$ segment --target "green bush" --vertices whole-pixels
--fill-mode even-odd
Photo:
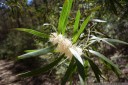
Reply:
[[[30,71],[19,74],[21,76],[26,77],[38,75],[54,68],[61,64],[66,63],[67,66],[65,74],[64,74],[62,79],[61,82],[62,85],[65,85],[67,81],[70,81],[71,85],[72,84],[71,80],[73,80],[73,76],[74,74],[78,76],[79,78],[80,84],[84,84],[85,83],[88,76],[88,68],[91,68],[97,80],[97,82],[100,82],[100,79],[103,78],[105,79],[104,74],[103,76],[101,68],[99,68],[93,59],[93,57],[97,57],[95,58],[102,61],[100,62],[107,66],[106,67],[110,69],[119,77],[121,73],[117,65],[116,65],[109,59],[102,54],[98,52],[98,47],[99,49],[100,44],[105,43],[115,48],[117,47],[113,44],[115,43],[119,43],[128,45],[128,43],[115,39],[105,38],[104,35],[96,30],[95,31],[95,26],[91,27],[88,27],[87,25],[90,20],[90,19],[94,17],[94,15],[93,13],[89,15],[86,18],[82,23],[79,23],[81,14],[79,10],[77,12],[74,24],[73,24],[69,26],[68,21],[69,23],[69,16],[72,5],[73,0],[65,0],[62,11],[61,12],[58,24],[58,27],[55,28],[55,32],[49,35],[45,33],[30,29],[23,28],[19,28],[15,29],[17,30],[29,33],[34,35],[43,39],[47,39],[46,43],[50,42],[49,45],[47,43],[46,48],[43,48],[35,50],[27,50],[28,53],[18,56],[18,59],[23,59],[37,56],[44,55],[50,53],[60,53],[56,55],[54,55],[55,59],[50,63],[40,68]],[[86,31],[86,35],[85,32],[83,35],[83,31]],[[74,28],[72,30],[72,32],[70,28]]]

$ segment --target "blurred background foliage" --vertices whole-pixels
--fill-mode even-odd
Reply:
[[[58,23],[59,16],[62,9],[62,7],[64,0],[1,0],[0,3],[0,16],[1,14],[0,21],[0,58],[10,59],[14,59],[15,57],[24,53],[24,50],[34,49],[46,46],[49,44],[44,44],[45,40],[38,40],[38,38],[34,36],[28,35],[30,34],[19,32],[12,29],[17,28],[29,28],[40,31],[41,32],[49,34],[53,31],[53,26],[57,27]],[[122,40],[128,42],[128,0],[74,0],[72,10],[70,14],[68,27],[71,28],[70,24],[74,23],[77,10],[80,9],[81,13],[81,20],[80,25],[83,21],[89,14],[93,12],[94,19],[98,19],[102,21],[95,20],[91,20],[88,25],[88,28],[92,28],[98,33],[94,33],[95,35],[99,35],[98,32],[102,33],[105,37],[110,38],[114,38]],[[125,53],[121,55],[127,55],[127,51],[128,47],[124,45],[116,45],[120,48],[115,49],[106,45],[102,44],[102,46],[96,50],[102,51],[105,55],[109,55],[113,54],[113,51],[118,50],[123,53]],[[58,79],[63,75],[63,71],[65,71],[64,65],[59,67],[60,69],[55,73],[59,75],[57,77]],[[49,59],[43,59],[49,62],[48,60],[52,60],[54,55],[50,55]],[[84,34],[89,33],[89,29],[84,30]],[[72,31],[73,28],[71,29],[67,29],[69,30],[68,32]],[[106,22],[104,23],[99,23],[103,21],[102,20]],[[47,24],[49,23],[50,25]],[[67,66],[66,64],[65,67]]]
[[[14,32],[13,28],[19,28],[21,27],[30,28],[48,33],[51,31],[52,31],[52,26],[46,26],[42,25],[45,23],[49,23],[52,25],[57,26],[57,24],[60,12],[61,12],[63,0],[62,1],[58,0],[21,0],[23,1],[17,0],[1,0],[0,5],[0,16],[1,14],[0,21],[0,51],[1,57],[13,57],[19,55],[18,53],[23,53],[23,50],[29,48],[36,48],[35,41],[35,37],[31,38],[30,37],[29,35],[24,33]],[[105,34],[106,34],[107,37],[117,38],[121,40],[127,41],[128,39],[127,35],[128,19],[128,14],[127,16],[128,10],[128,1],[126,0],[112,0],[114,1],[108,0],[74,0],[74,2],[70,17],[70,22],[68,23],[73,23],[75,18],[75,14],[78,9],[80,9],[82,15],[81,23],[82,21],[82,20],[92,12],[94,12],[94,18],[103,20],[107,21],[106,23],[102,23],[91,21],[90,21],[89,25],[92,26],[96,23],[98,24],[95,27],[96,30]]]

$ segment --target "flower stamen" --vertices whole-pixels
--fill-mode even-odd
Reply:
[[[73,55],[72,54],[70,50],[69,49],[69,48],[73,48],[75,50],[81,55],[82,55],[82,49],[74,45],[72,45],[72,43],[69,39],[64,37],[62,34],[52,33],[51,34],[49,40],[53,45],[58,44],[56,48],[57,51],[63,54],[66,54],[64,55],[68,57],[67,58],[71,59]]]

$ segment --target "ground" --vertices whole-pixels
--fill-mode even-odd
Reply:
[[[0,85],[59,85],[59,81],[55,78],[55,75],[51,73],[52,74],[47,73],[43,74],[40,76],[25,78],[21,78],[17,76],[17,74],[24,71],[28,69],[28,68],[29,67],[27,67],[21,63],[10,60],[0,60]],[[105,76],[108,76],[108,80],[104,81],[104,80],[101,82],[107,82],[112,83],[112,82],[116,83],[114,82],[119,83],[119,82],[122,83],[128,83],[128,63],[127,63],[128,61],[127,56],[123,56],[123,58],[121,54],[118,53],[120,52],[116,52],[113,56],[110,56],[111,60],[113,60],[113,62],[118,63],[120,70],[121,68],[122,73],[121,77],[119,79],[115,76],[113,72],[105,71],[103,72],[107,75]],[[90,77],[88,77],[88,82],[95,82],[95,78],[93,74],[92,76],[92,73],[90,73]],[[28,63],[28,66],[30,66],[29,68],[33,68],[30,63],[29,65]],[[29,69],[30,70],[32,69]]]
[[[32,77],[28,78],[21,78],[17,76],[18,72],[17,74],[16,69],[18,71],[19,70],[23,70],[24,67],[20,67],[22,66],[16,65],[15,66],[15,62],[14,61],[6,60],[0,60],[0,85],[57,85],[58,83],[58,81],[54,78],[55,77],[51,75],[47,75],[45,74],[41,76]],[[18,68],[17,66],[18,66],[19,66]]]

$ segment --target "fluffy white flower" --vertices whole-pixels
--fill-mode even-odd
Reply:
[[[61,53],[63,54],[64,52],[65,56],[66,56],[70,59],[71,59],[73,55],[72,54],[70,50],[69,49],[69,48],[73,48],[75,50],[81,55],[82,55],[82,49],[76,46],[72,45],[72,43],[69,39],[64,37],[63,35],[55,33],[51,33],[49,40],[53,45],[58,44],[56,50]]]

